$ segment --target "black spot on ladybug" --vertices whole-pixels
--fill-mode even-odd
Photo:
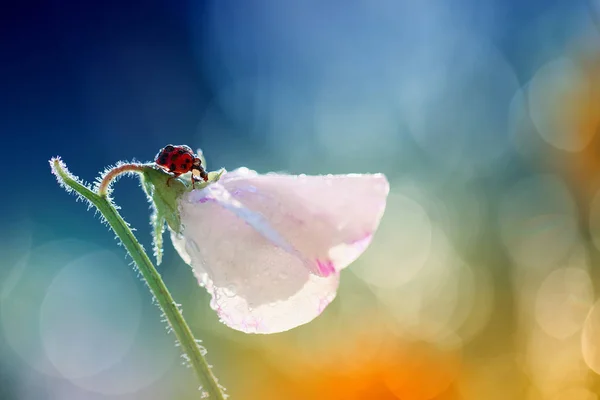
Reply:
[[[170,170],[174,171],[176,169],[176,165],[173,163],[171,163],[170,168]]]
[[[165,165],[167,161],[167,157],[165,155],[161,155],[163,156],[160,156],[159,163]]]
[[[187,166],[186,162],[185,164],[184,162],[182,165],[181,163],[181,168],[185,169]]]
[[[174,149],[175,148],[171,145],[167,145],[163,150],[167,152],[172,152]]]
[[[180,156],[178,155],[180,154],[176,153],[174,154],[173,154],[171,158],[173,159],[171,160],[175,160]]]
[[[182,149],[181,148],[178,152],[179,155],[181,155],[185,153],[186,153],[186,151]]]

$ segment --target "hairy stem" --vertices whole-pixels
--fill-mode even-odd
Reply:
[[[203,389],[208,393],[209,399],[222,400],[226,398],[202,353],[202,351],[194,337],[181,312],[164,283],[160,275],[126,223],[106,195],[106,189],[111,182],[106,180],[105,190],[100,194],[96,193],[77,180],[78,179],[69,173],[65,165],[58,159],[52,159],[51,164],[52,170],[62,185],[68,190],[73,190],[93,204],[102,214],[123,244],[131,257],[134,261],[167,320],[202,385]],[[116,173],[111,176],[116,177],[120,173]],[[110,173],[105,176],[104,182]]]
[[[98,194],[101,196],[107,196],[110,185],[114,180],[114,179],[123,174],[128,173],[142,172],[144,168],[147,168],[148,166],[144,164],[132,163],[128,163],[124,164],[118,165],[116,167],[112,168],[104,174],[98,188]]]

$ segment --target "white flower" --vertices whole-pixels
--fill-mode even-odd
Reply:
[[[271,173],[264,176],[243,167],[223,175],[218,182],[185,194],[178,201],[183,232],[171,235],[175,247],[184,260],[191,265],[200,284],[208,290],[212,297],[211,306],[218,314],[222,322],[234,329],[249,333],[272,333],[285,331],[306,323],[318,316],[335,297],[339,281],[339,273],[359,256],[368,246],[384,212],[389,186],[383,174],[357,175],[296,176]]]

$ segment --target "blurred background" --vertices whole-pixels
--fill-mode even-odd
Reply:
[[[3,5],[0,26],[0,127],[4,153],[0,206],[0,399],[198,399],[198,383],[182,359],[146,289],[108,229],[94,215],[57,185],[46,161],[60,154],[73,173],[90,182],[107,166],[121,160],[149,161],[168,142],[204,149],[209,169],[247,167],[263,172],[317,173],[384,172],[392,184],[386,213],[370,249],[343,274],[337,299],[312,323],[279,335],[243,335],[220,324],[206,294],[168,242],[160,271],[208,353],[209,361],[232,399],[439,400],[549,399],[594,400],[600,392],[600,39],[600,1],[440,0],[259,0],[48,2],[15,2]],[[136,180],[123,178],[116,186],[115,198],[146,248],[151,248],[147,201]]]

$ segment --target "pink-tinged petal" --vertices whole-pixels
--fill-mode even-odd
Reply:
[[[205,286],[212,297],[211,305],[218,313],[222,322],[235,329],[251,333],[271,333],[284,331],[306,323],[317,317],[335,297],[339,281],[339,271],[357,258],[367,247],[383,213],[389,184],[383,175],[308,176],[293,176],[276,174],[260,175],[246,169],[240,169],[223,175],[220,181],[200,190],[195,190],[183,196],[179,203],[183,230],[181,235],[172,234],[173,243],[183,259],[191,265],[201,285]]]
[[[339,274],[335,273],[325,278],[311,274],[300,258],[273,243],[242,217],[242,212],[237,213],[232,211],[235,206],[221,202],[210,195],[211,190],[196,191],[180,204],[181,218],[185,226],[182,236],[172,233],[173,243],[183,259],[191,265],[200,284],[206,287],[212,297],[211,306],[218,314],[222,322],[234,329],[249,333],[272,333],[285,331],[314,320],[335,297],[339,281]],[[201,191],[203,196],[196,197]]]
[[[356,174],[315,176],[275,174],[260,175],[243,167],[223,176],[220,182],[234,198],[247,208],[262,215],[279,234],[288,243],[307,260],[307,266],[312,272],[321,276],[327,276],[346,267],[360,256],[368,246],[383,214],[390,185],[383,174],[362,175]]]

